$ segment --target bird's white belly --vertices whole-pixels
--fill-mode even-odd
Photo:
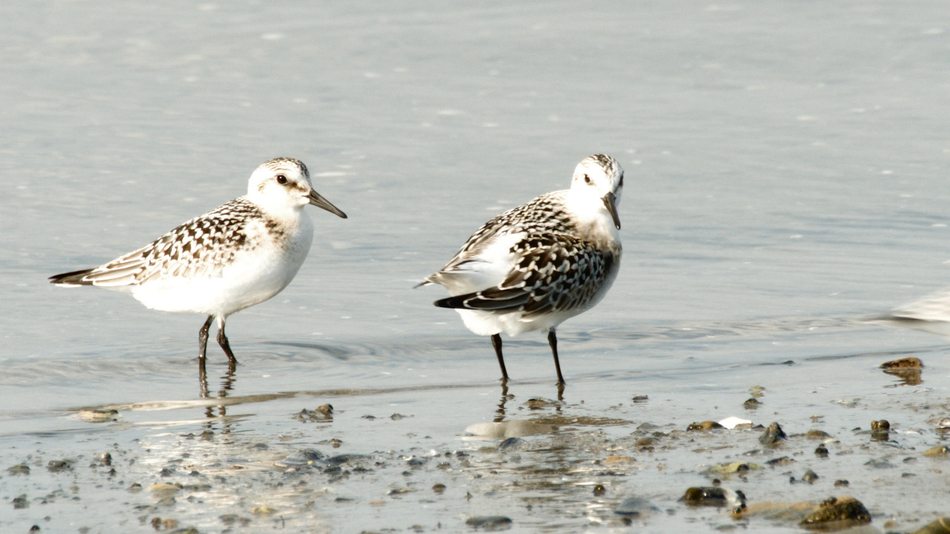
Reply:
[[[191,278],[178,277],[159,281],[150,281],[146,284],[129,288],[133,296],[148,308],[174,312],[190,312],[221,316],[226,316],[240,310],[267,300],[279,293],[292,281],[306,257],[310,243],[309,239],[290,247],[271,248],[267,250],[249,249],[236,256],[232,262],[222,268],[218,274]]]

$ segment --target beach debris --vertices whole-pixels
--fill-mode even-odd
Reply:
[[[731,416],[718,422],[722,427],[730,430],[738,428],[751,428],[752,422],[751,420],[743,419],[735,416]]]

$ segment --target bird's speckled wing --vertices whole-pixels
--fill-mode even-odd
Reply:
[[[516,256],[515,265],[502,284],[480,291],[439,300],[435,304],[442,307],[468,309],[501,313],[520,311],[525,319],[535,315],[589,307],[603,286],[615,262],[619,261],[620,251],[604,250],[569,235],[551,234],[542,236],[528,236],[517,243],[511,250]]]
[[[116,287],[142,284],[147,281],[186,277],[214,276],[242,249],[248,246],[247,221],[263,219],[261,211],[250,201],[240,198],[227,203],[208,213],[182,224],[148,245],[92,270],[69,273],[53,281],[57,283]]]

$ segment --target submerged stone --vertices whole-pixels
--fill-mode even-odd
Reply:
[[[839,499],[832,497],[822,503],[818,509],[808,514],[800,523],[802,527],[812,530],[835,530],[870,523],[872,518],[862,503],[850,497],[846,497]]]

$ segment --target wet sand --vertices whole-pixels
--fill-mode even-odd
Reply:
[[[564,358],[570,382],[560,399],[552,377],[513,381],[505,389],[492,380],[464,384],[436,378],[433,383],[389,388],[294,390],[242,394],[255,388],[253,355],[233,373],[220,374],[225,365],[211,366],[207,397],[144,400],[33,414],[48,430],[4,436],[0,490],[4,500],[4,532],[26,532],[35,524],[46,532],[178,531],[233,532],[278,529],[294,532],[470,531],[474,529],[559,532],[626,530],[707,532],[751,528],[758,532],[799,532],[802,515],[782,512],[786,507],[850,496],[864,504],[873,520],[859,532],[912,532],[947,512],[949,458],[945,451],[949,435],[937,425],[950,414],[941,349],[920,348],[913,353],[926,363],[918,375],[895,376],[877,368],[882,363],[908,354],[842,353],[798,359],[779,357],[693,369],[655,364],[643,371],[577,373],[580,354],[618,342],[608,331],[568,343],[574,358]],[[658,345],[676,345],[705,338],[729,338],[728,345],[812,336],[826,341],[861,331],[870,336],[890,333],[879,326],[844,322],[767,335],[692,325],[681,339],[669,328]],[[681,500],[690,487],[723,487],[730,500],[695,507]],[[512,359],[512,368],[545,374],[548,364],[540,342],[529,358]],[[722,420],[733,415],[752,424],[732,429],[687,430],[693,423]],[[772,446],[759,442],[765,427],[777,421],[788,437]],[[430,365],[461,374],[469,364],[440,360]],[[744,494],[749,513],[734,515],[736,490]],[[872,433],[871,422],[887,419],[890,432]],[[490,352],[479,367],[494,370]],[[331,403],[333,415],[315,409]],[[596,362],[598,369],[618,362]],[[515,343],[512,350],[533,348]]]

